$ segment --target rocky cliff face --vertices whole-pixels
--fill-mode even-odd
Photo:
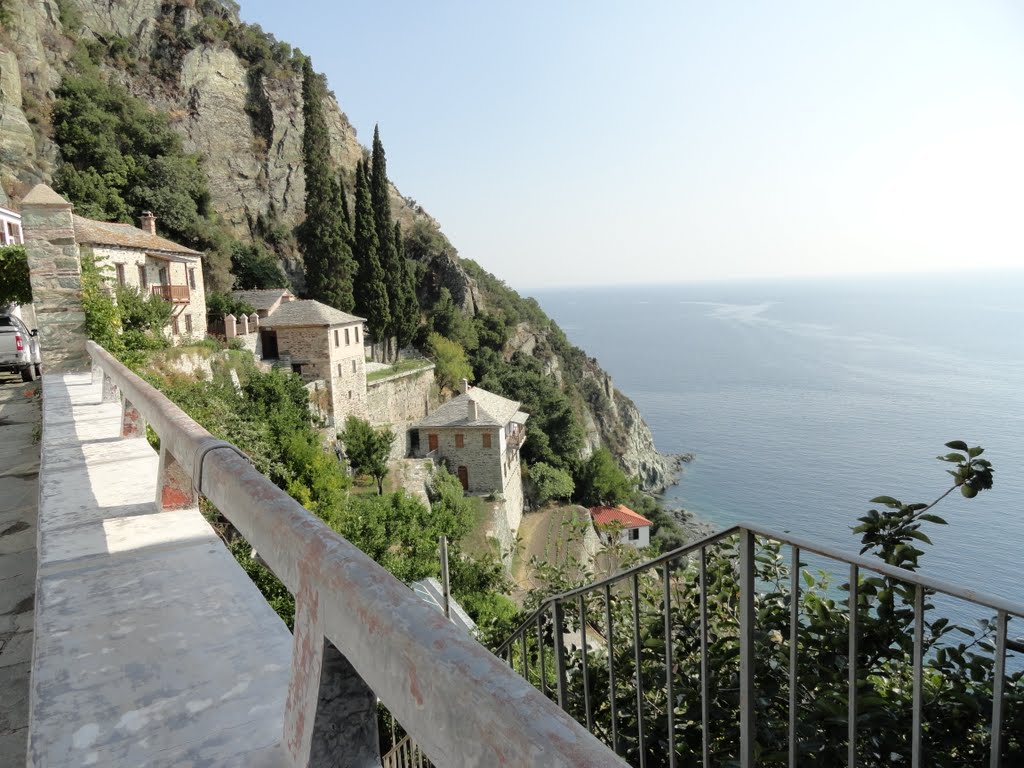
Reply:
[[[255,237],[259,218],[289,232],[303,219],[305,186],[302,153],[303,121],[301,75],[285,65],[268,73],[243,59],[225,40],[202,33],[212,18],[221,30],[240,27],[236,9],[222,0],[0,0],[0,183],[15,204],[36,181],[51,182],[60,155],[50,135],[49,106],[68,67],[76,37],[121,52],[104,65],[104,74],[167,115],[182,137],[187,150],[202,155],[213,207],[237,237]],[[599,444],[608,444],[630,473],[639,475],[648,490],[660,490],[673,480],[672,462],[656,453],[650,431],[629,399],[617,391],[607,375],[591,360],[584,373],[591,383],[580,417],[586,427],[588,451]],[[407,233],[417,228],[432,233],[423,248],[409,254],[425,265],[421,294],[429,301],[445,286],[466,312],[474,314],[487,309],[486,293],[469,275],[435,221],[421,207],[392,188],[392,211]],[[338,169],[351,182],[353,169],[365,150],[333,94],[324,103],[331,140],[331,153]],[[564,365],[548,344],[537,342],[544,333],[525,325],[519,329],[510,345],[541,360],[547,373],[562,383]],[[303,287],[302,255],[286,247],[279,250],[283,265],[299,291]]]

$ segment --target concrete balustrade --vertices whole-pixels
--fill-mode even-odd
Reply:
[[[261,475],[233,445],[217,439],[91,341],[86,347],[95,367],[103,369],[103,391],[118,391],[127,404],[112,412],[114,437],[144,434],[147,422],[160,438],[160,455],[148,461],[157,465],[157,516],[199,515],[192,506],[198,493],[210,500],[255,549],[296,598],[296,616],[286,675],[266,674],[260,679],[266,717],[259,721],[259,738],[217,741],[218,757],[208,764],[380,766],[376,721],[379,698],[437,766],[585,766],[622,768],[625,764],[582,727],[493,655],[413,595],[409,589]],[[254,628],[253,619],[236,628],[215,621],[219,641],[246,648],[235,664],[254,665],[261,653],[265,664],[280,664],[280,632],[272,627]],[[69,732],[72,748],[92,715],[81,709],[60,727]],[[250,582],[244,603],[265,624],[268,606],[252,607],[261,597]],[[55,721],[37,719],[32,744],[40,749]],[[181,627],[201,646],[208,616]],[[151,599],[176,586],[169,572],[164,585],[150,583]],[[205,554],[231,559],[225,548],[213,540]],[[154,646],[148,659],[160,675],[165,660]],[[177,764],[181,757],[138,760],[134,764]],[[118,444],[149,449],[144,440],[124,439]],[[276,730],[276,746],[264,748],[268,734]],[[88,764],[80,750],[68,764]],[[102,759],[98,764],[125,766],[130,762]],[[263,647],[247,649],[256,636],[264,638]],[[222,753],[233,748],[240,750],[237,761]],[[53,376],[44,386],[59,387],[63,380]],[[96,400],[98,386],[83,380]],[[215,704],[204,717],[219,718]],[[128,716],[127,712],[108,711],[106,717]],[[44,597],[42,615],[50,616]],[[40,759],[35,765],[59,764]]]

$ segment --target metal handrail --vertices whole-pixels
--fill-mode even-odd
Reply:
[[[295,647],[283,738],[286,751],[293,765],[307,765],[313,736],[324,638],[329,639],[433,762],[444,765],[540,765],[566,768],[582,765],[621,768],[625,764],[584,728],[476,642],[414,596],[407,587],[257,471],[232,444],[216,439],[162,394],[126,368],[101,347],[90,340],[86,348],[95,366],[103,371],[105,392],[114,384],[126,401],[160,436],[161,467],[175,464],[236,528],[296,598]]]
[[[1004,684],[1007,650],[1021,650],[1021,645],[1007,638],[1008,616],[1024,617],[1024,603],[985,593],[757,525],[739,524],[601,580],[548,597],[495,651],[513,669],[517,656],[524,678],[532,671],[543,694],[548,690],[548,668],[545,664],[545,638],[553,655],[554,691],[560,706],[568,708],[565,609],[578,610],[579,656],[585,714],[579,716],[592,731],[594,726],[588,666],[588,623],[585,595],[592,594],[603,607],[607,651],[611,746],[618,750],[619,740],[616,693],[617,677],[612,657],[612,588],[621,584],[627,588],[618,594],[632,605],[633,650],[635,655],[637,740],[641,768],[646,762],[639,610],[640,577],[653,573],[663,582],[665,689],[668,701],[673,701],[673,656],[671,606],[673,572],[669,564],[699,554],[700,667],[701,725],[704,767],[710,765],[710,690],[708,662],[707,549],[727,539],[738,538],[738,600],[740,723],[739,763],[744,768],[754,766],[755,703],[754,650],[757,537],[791,547],[789,627],[790,639],[798,636],[801,555],[806,551],[844,564],[849,567],[848,630],[848,765],[857,765],[859,613],[858,600],[862,571],[875,573],[912,587],[915,621],[911,667],[913,674],[911,767],[922,768],[922,748],[924,643],[923,620],[926,593],[943,594],[996,611],[990,759],[990,768],[999,768],[1004,708]],[[797,765],[797,643],[789,642],[789,766]],[[674,740],[674,705],[665,706],[670,740]],[[535,659],[528,652],[528,636],[536,633]],[[676,765],[675,745],[669,741],[669,767]]]

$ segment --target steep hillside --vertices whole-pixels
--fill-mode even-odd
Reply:
[[[168,119],[185,152],[198,154],[205,177],[209,216],[228,237],[263,243],[274,251],[297,291],[304,288],[303,262],[293,233],[304,217],[302,52],[239,20],[238,7],[229,0],[105,0],[0,0],[0,182],[14,204],[38,181],[53,183],[62,159],[52,123],[55,93],[66,76],[80,73],[86,64],[106,81],[119,84]],[[444,294],[468,316],[502,318],[511,331],[503,352],[513,366],[531,357],[567,396],[584,435],[583,452],[605,443],[617,455],[626,470],[641,477],[645,489],[658,490],[673,480],[672,462],[656,453],[650,431],[629,399],[619,393],[597,363],[572,346],[532,300],[524,300],[478,266],[462,259],[424,208],[391,187],[391,211],[405,232],[405,251],[419,266],[419,301],[427,316]],[[327,119],[332,163],[346,187],[352,188],[354,168],[366,151],[332,93],[327,93],[323,105]],[[212,254],[206,268],[214,286],[230,281],[223,257]],[[483,378],[486,359],[475,360],[477,379]]]

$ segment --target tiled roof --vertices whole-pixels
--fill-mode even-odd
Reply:
[[[233,298],[244,302],[250,305],[256,310],[269,310],[285,295],[291,293],[286,289],[247,290],[232,291],[231,294]]]
[[[590,512],[594,523],[600,526],[618,522],[625,529],[645,527],[652,525],[651,521],[621,504],[616,507],[600,506],[591,508]]]
[[[343,312],[314,300],[298,300],[283,303],[278,309],[261,322],[261,326],[270,328],[287,327],[330,326],[364,322],[365,319]]]
[[[491,426],[504,426],[520,413],[524,422],[526,415],[519,410],[520,403],[500,396],[477,387],[472,387],[467,393],[459,395],[441,406],[415,426],[420,427]],[[470,408],[471,401],[477,404],[477,415],[475,419],[471,417]]]
[[[129,224],[96,221],[73,215],[76,240],[81,244],[113,246],[201,257],[202,253],[188,248]]]

